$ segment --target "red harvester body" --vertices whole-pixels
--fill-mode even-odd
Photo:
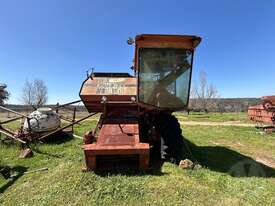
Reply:
[[[161,145],[164,145],[164,149],[170,151],[163,151],[165,155],[171,154],[169,157],[175,156],[172,148],[180,147],[182,142],[182,138],[176,141],[168,139],[169,134],[172,138],[178,138],[181,133],[179,125],[173,116],[170,114],[174,111],[187,109],[189,97],[194,49],[200,42],[200,37],[193,36],[173,35],[138,35],[135,39],[135,49],[134,70],[136,75],[132,76],[127,73],[91,73],[83,83],[80,92],[80,97],[89,112],[99,112],[101,115],[95,130],[87,133],[84,138],[84,143],[83,147],[85,156],[87,170],[105,170],[121,168],[130,168],[146,170],[152,163],[153,159],[161,159]],[[170,128],[171,132],[167,132]]]

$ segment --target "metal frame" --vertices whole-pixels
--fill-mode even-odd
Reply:
[[[16,121],[20,119],[27,119],[27,120],[30,125],[29,121],[30,119],[28,116],[15,111],[2,106],[0,106],[0,109],[13,113],[19,116],[11,119],[0,122],[0,133],[4,134],[6,136],[23,144],[27,144],[32,142],[36,140],[42,140],[58,132],[63,131],[68,128],[72,126],[72,133],[74,130],[73,125],[78,124],[82,121],[98,113],[95,113],[89,114],[82,118],[78,120],[76,120],[76,107],[73,108],[73,119],[68,119],[61,116],[63,115],[59,115],[59,109],[62,108],[81,102],[81,100],[77,100],[77,101],[70,102],[65,104],[59,105],[59,103],[58,102],[56,106],[52,107],[52,109],[55,109],[60,119],[65,121],[69,123],[69,124],[59,128],[53,131],[40,133],[34,133],[31,129],[31,127],[29,127],[29,131],[26,133],[23,132],[22,125],[21,126],[17,131],[12,131],[4,127],[3,125],[12,122]]]

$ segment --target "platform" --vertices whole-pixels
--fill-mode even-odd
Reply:
[[[149,144],[139,142],[139,133],[138,124],[104,124],[101,129],[96,143],[83,145],[87,169],[90,170],[99,170],[123,168],[124,169],[139,169],[144,170],[148,169],[149,163]]]

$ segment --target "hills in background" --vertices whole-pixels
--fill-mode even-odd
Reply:
[[[213,99],[206,100],[194,99],[190,99],[189,105],[189,109],[192,111],[204,111],[205,109],[210,112],[245,112],[247,111],[249,106],[260,104],[262,102],[261,98],[217,98]],[[204,105],[204,101],[206,101],[205,107]]]
[[[211,112],[211,111],[216,112],[243,112],[247,111],[248,107],[254,105],[262,103],[260,98],[217,98],[215,99],[208,100],[212,103],[207,110]],[[26,111],[30,111],[34,110],[29,106],[23,105],[9,104],[8,104],[4,107],[20,112]],[[189,106],[190,110],[197,111],[201,111],[204,109],[199,107],[200,104],[195,104],[193,103],[200,100],[194,99],[190,99],[190,103]],[[77,105],[78,111],[86,111],[86,108],[82,105]],[[48,105],[46,106],[52,107],[56,106],[54,105]],[[0,110],[3,113],[3,109],[2,111]]]

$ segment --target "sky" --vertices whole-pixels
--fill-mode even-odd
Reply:
[[[78,94],[82,83],[85,79],[87,70],[94,67],[96,72],[130,72],[133,57],[134,47],[127,44],[125,40],[138,34],[150,33],[163,34],[188,34],[202,37],[202,41],[196,50],[193,67],[192,85],[197,84],[200,71],[206,71],[208,82],[214,84],[221,97],[259,97],[265,95],[275,95],[275,1],[271,0],[200,0],[158,0],[152,1],[146,0],[25,0],[0,0],[0,83],[6,83],[11,96],[8,103],[19,103],[23,85],[26,80],[43,79],[48,87],[49,103],[66,102],[79,99]]]

